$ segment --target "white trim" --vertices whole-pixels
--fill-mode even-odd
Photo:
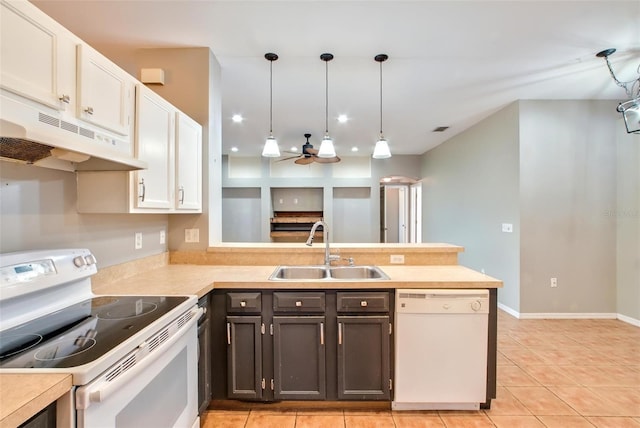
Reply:
[[[617,313],[617,319],[627,323],[635,326],[640,327],[640,319],[636,319],[622,314]]]
[[[617,313],[520,313],[520,319],[617,319]]]
[[[497,304],[499,310],[500,309],[515,317],[516,318],[520,319],[520,313],[509,307],[501,303],[500,303]]]

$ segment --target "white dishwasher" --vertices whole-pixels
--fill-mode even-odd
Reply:
[[[391,405],[393,410],[477,410],[486,400],[489,290],[433,289],[398,289],[396,293],[395,370],[394,400]]]

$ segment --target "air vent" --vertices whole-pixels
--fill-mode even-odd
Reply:
[[[78,126],[71,123],[65,121],[61,121],[61,129],[77,134],[78,132]]]
[[[79,129],[79,135],[92,139],[96,138],[95,137],[95,133],[92,131],[88,129],[81,127]]]
[[[446,126],[439,126],[441,127],[437,127],[431,132],[443,132],[445,131],[450,127]]]
[[[54,117],[40,112],[39,115],[39,122],[51,125],[52,126],[59,127],[60,125],[60,120]]]

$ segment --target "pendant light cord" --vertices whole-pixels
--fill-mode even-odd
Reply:
[[[325,89],[326,87],[325,96],[325,135],[328,135],[328,61],[325,61]]]
[[[274,61],[270,60],[270,136],[272,136],[272,116],[273,118],[272,109],[273,111],[272,104],[273,106],[272,97],[272,91],[273,87],[272,76],[272,72],[273,62]]]
[[[382,139],[383,133],[383,88],[382,67],[382,61],[379,62],[380,66],[380,135]]]

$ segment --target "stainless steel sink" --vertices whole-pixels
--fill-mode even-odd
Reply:
[[[328,272],[325,266],[279,266],[268,279],[273,280],[317,280],[326,279],[328,276]]]
[[[341,266],[337,267],[331,267],[329,270],[329,274],[331,278],[343,280],[345,279],[364,280],[388,280],[389,278],[381,269],[376,266]]]
[[[317,265],[303,266],[280,266],[270,275],[269,280],[282,281],[359,281],[382,280],[388,280],[389,278],[381,269],[376,266],[346,266],[328,267],[324,265]]]

